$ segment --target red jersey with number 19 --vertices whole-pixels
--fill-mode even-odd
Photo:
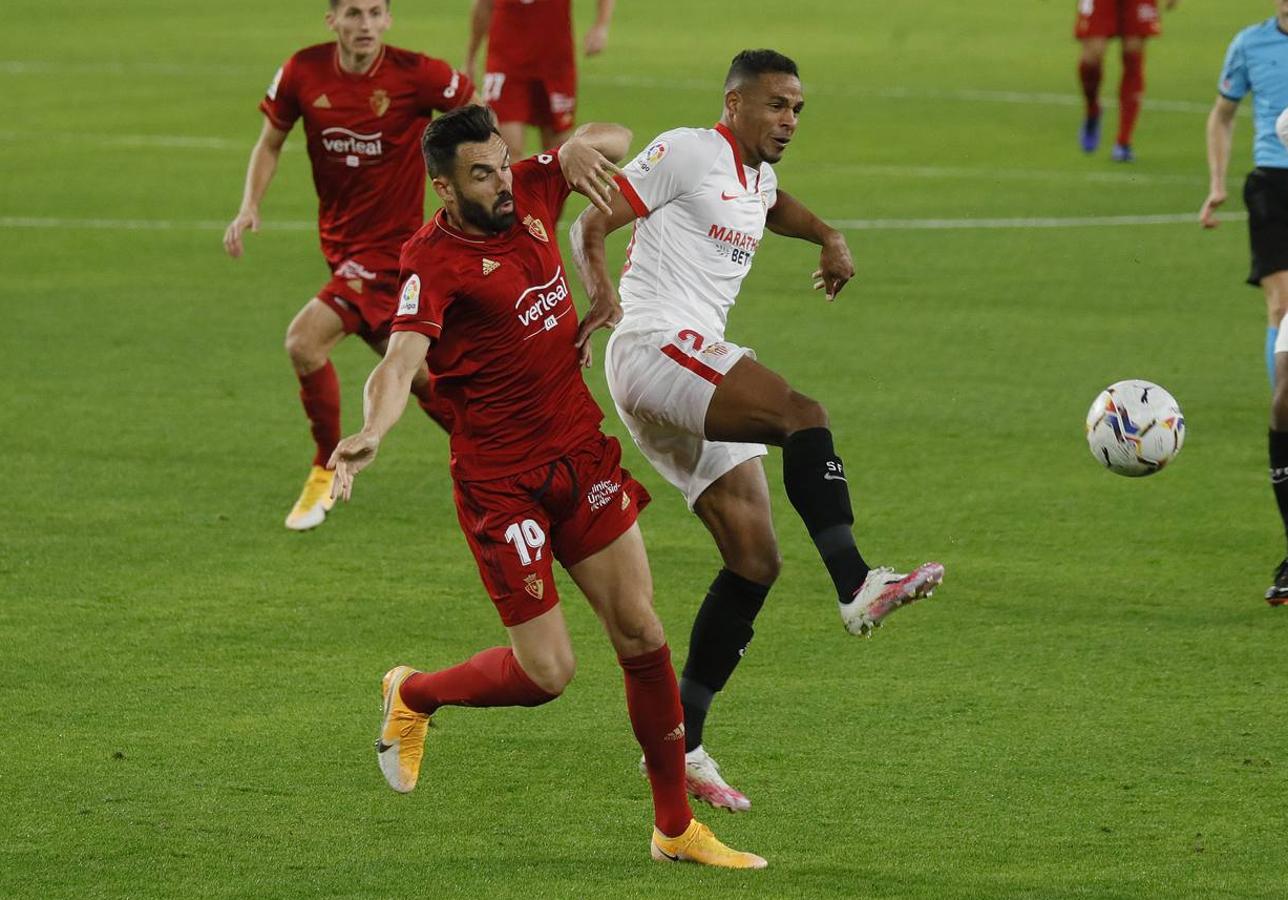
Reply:
[[[287,131],[302,117],[319,205],[319,231],[324,255],[333,268],[346,258],[381,250],[389,256],[388,268],[394,268],[399,247],[424,221],[423,205],[425,172],[418,142],[434,111],[447,111],[469,102],[474,92],[469,78],[445,62],[387,45],[367,72],[355,75],[340,68],[336,43],[311,46],[294,54],[279,70],[259,107],[275,128]]]
[[[441,211],[403,246],[401,265],[402,290],[392,331],[416,331],[435,341],[427,357],[434,394],[452,407],[451,470],[458,482],[492,479],[523,472],[560,457],[597,435],[603,416],[583,380],[574,343],[578,321],[554,230],[569,189],[555,154],[543,154],[512,166],[516,222],[507,232],[488,237],[460,232],[449,225]]]

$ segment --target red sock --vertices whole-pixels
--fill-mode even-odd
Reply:
[[[1086,107],[1086,114],[1088,118],[1099,116],[1100,112],[1098,97],[1103,67],[1100,61],[1092,63],[1080,60],[1079,67],[1079,75],[1084,95]]]
[[[682,706],[668,646],[664,644],[660,649],[631,658],[618,660],[625,674],[626,699],[634,733],[643,750],[655,808],[655,825],[663,834],[672,837],[681,835],[693,818],[685,788],[685,749]]]
[[[1144,76],[1144,52],[1124,52],[1122,56],[1123,70],[1119,94],[1119,129],[1116,144],[1126,146],[1130,146],[1145,87]]]
[[[416,397],[418,404],[428,417],[447,433],[451,433],[449,411],[446,404],[437,400],[432,392],[429,381],[419,387],[413,385],[411,393]]]
[[[529,707],[541,705],[557,697],[534,683],[523,670],[510,647],[495,647],[480,652],[468,660],[453,667],[435,672],[412,674],[401,684],[400,695],[404,703],[414,711],[431,714],[444,705],[479,707],[522,706]]]
[[[316,449],[313,465],[325,466],[340,438],[340,395],[338,379],[333,365],[329,360],[325,366],[307,375],[298,375],[301,387],[300,397],[310,423]]]

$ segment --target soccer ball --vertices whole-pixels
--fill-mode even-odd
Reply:
[[[1086,435],[1092,455],[1112,472],[1129,477],[1152,475],[1168,464],[1181,450],[1185,437],[1185,419],[1178,404],[1171,394],[1158,385],[1142,380],[1126,380],[1113,383],[1094,400],[1086,419]]]

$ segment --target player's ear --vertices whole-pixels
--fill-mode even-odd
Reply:
[[[438,197],[445,203],[449,200],[455,200],[454,191],[449,181],[440,175],[431,179],[431,183]]]
[[[731,114],[735,114],[741,105],[742,99],[740,92],[736,88],[726,91],[724,102],[726,111]]]

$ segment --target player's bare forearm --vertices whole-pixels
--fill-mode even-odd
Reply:
[[[568,143],[574,140],[583,141],[611,162],[616,163],[623,159],[629,151],[630,143],[633,135],[630,129],[616,123],[586,123],[578,128]]]
[[[597,7],[597,13],[595,25],[606,28],[610,25],[616,4],[616,0],[598,0]]]
[[[766,225],[776,234],[810,241],[822,247],[818,269],[812,274],[813,286],[816,290],[823,290],[827,299],[831,302],[855,273],[853,261],[843,234],[820,219],[802,203],[787,193],[778,191],[775,206],[767,212]]]
[[[579,360],[584,367],[591,364],[590,334],[602,327],[612,327],[621,319],[622,311],[617,291],[607,271],[605,241],[607,234],[636,217],[627,200],[619,192],[614,195],[610,211],[606,213],[595,206],[588,207],[574,223],[570,231],[570,242],[575,266],[591,303],[579,327],[575,344],[579,352]]]
[[[1227,200],[1226,179],[1231,152],[1238,103],[1219,95],[1207,120],[1206,141],[1210,181],[1208,194],[1200,210],[1199,221],[1206,228],[1216,228],[1219,222],[1215,211]]]
[[[1209,115],[1207,123],[1207,153],[1211,186],[1221,185],[1225,184],[1231,152],[1237,111],[1237,104],[1223,97],[1219,97]]]
[[[237,214],[226,229],[223,240],[225,251],[233,258],[240,257],[244,251],[242,237],[246,230],[259,231],[259,206],[276,171],[281,150],[287,133],[265,121],[262,132],[251,152],[244,185],[242,201]]]
[[[476,78],[477,74],[475,70],[478,51],[489,30],[492,8],[492,0],[474,0],[471,15],[471,30],[466,54],[465,67],[467,72],[472,78]]]
[[[364,422],[362,432],[378,440],[382,439],[400,418],[406,406],[406,402],[414,377],[423,363],[430,344],[429,338],[415,332],[397,332],[390,339],[385,355],[370,375],[364,389]]]
[[[776,204],[767,213],[766,224],[774,234],[806,240],[824,247],[830,241],[844,241],[843,235],[817,216],[795,197],[780,190],[777,194]]]

